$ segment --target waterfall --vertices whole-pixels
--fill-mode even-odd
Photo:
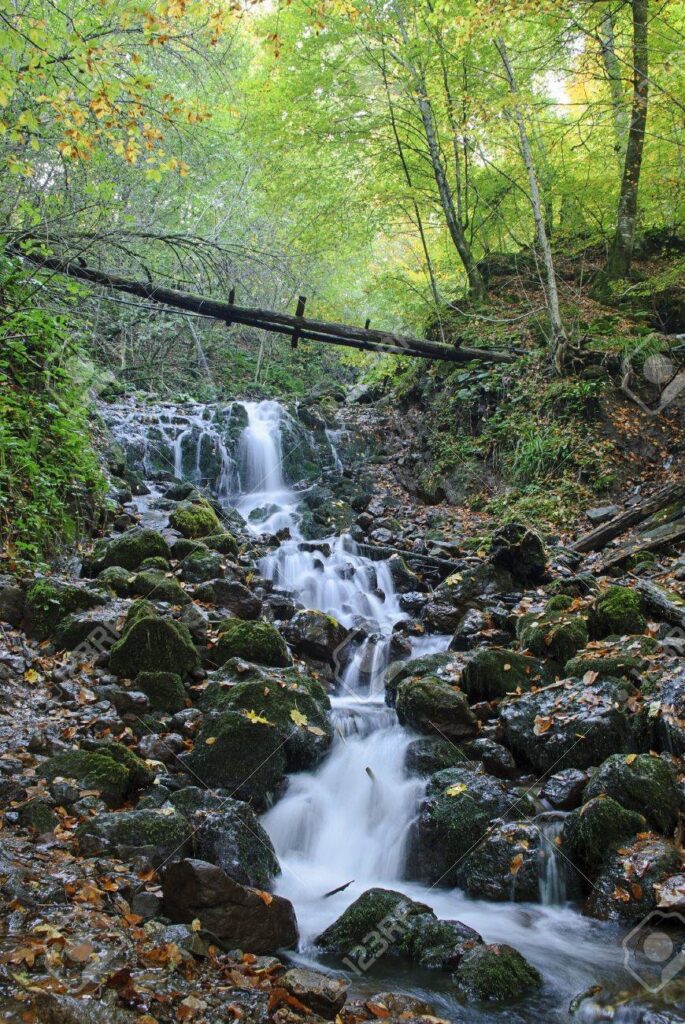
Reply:
[[[539,883],[540,901],[545,906],[562,905],[566,900],[566,864],[558,848],[558,844],[563,828],[564,815],[551,813],[539,815],[535,822],[540,831],[541,841],[541,866]]]

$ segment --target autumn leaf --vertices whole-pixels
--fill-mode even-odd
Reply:
[[[306,715],[305,715],[296,708],[292,708],[290,712],[290,718],[297,726],[302,727],[308,725],[308,720]]]
[[[267,892],[256,888],[252,890],[267,907],[273,902],[273,895]]]
[[[258,714],[253,710],[243,712],[244,716],[253,724],[263,724],[269,726],[274,725],[267,718]]]
[[[551,729],[553,722],[553,718],[550,716],[538,716],[535,717],[534,724],[534,734],[537,736],[542,735]]]
[[[468,787],[463,783],[459,783],[453,785],[449,787],[445,790],[445,795],[452,797],[457,797],[466,792]]]
[[[520,854],[515,855],[510,864],[510,875],[516,876],[521,868],[523,864],[523,854],[519,853]]]

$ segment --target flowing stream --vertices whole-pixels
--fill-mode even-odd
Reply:
[[[541,859],[540,904],[494,903],[469,899],[461,891],[427,887],[405,879],[407,847],[425,786],[423,780],[406,772],[405,758],[414,734],[399,725],[394,711],[384,704],[383,683],[393,628],[403,616],[387,564],[363,558],[348,535],[304,542],[299,527],[298,496],[286,483],[283,425],[288,414],[276,401],[238,403],[244,422],[230,451],[210,409],[198,406],[180,416],[169,407],[154,419],[155,452],[163,449],[177,476],[199,479],[203,446],[211,446],[212,487],[238,510],[256,536],[284,531],[285,539],[261,561],[261,573],[309,607],[329,613],[347,627],[361,629],[354,655],[341,673],[338,691],[332,699],[335,738],[329,754],[315,770],[292,775],[285,796],[263,816],[263,824],[273,841],[282,869],[275,890],[294,902],[301,933],[300,959],[312,963],[317,956],[312,940],[366,889],[375,886],[399,889],[412,898],[430,904],[440,918],[457,919],[477,929],[487,942],[506,942],[518,948],[543,974],[546,986],[536,998],[498,1012],[463,1007],[455,998],[448,972],[427,972],[383,957],[359,986],[369,992],[392,988],[420,993],[449,1019],[461,1022],[508,1022],[567,1021],[569,999],[602,980],[626,981],[620,973],[620,945],[612,928],[586,918],[564,901],[563,873],[554,851]],[[142,462],[153,463],[149,428],[120,416],[120,435],[140,448]],[[413,656],[447,648],[448,637],[427,637],[414,642]],[[552,849],[561,823],[553,816],[542,816],[539,823]],[[332,465],[340,471],[340,459],[330,434]]]

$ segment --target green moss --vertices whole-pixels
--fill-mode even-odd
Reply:
[[[467,997],[483,1001],[508,1001],[542,986],[542,979],[538,971],[516,950],[509,946],[499,945],[476,946],[465,954],[454,977],[456,985]]]
[[[530,690],[532,686],[540,686],[552,680],[553,674],[545,663],[517,652],[502,648],[491,648],[477,651],[466,663],[460,684],[472,703],[480,701],[488,701],[504,697],[507,693]]]
[[[188,538],[179,538],[173,542],[173,557],[181,561],[195,553],[206,553],[210,550],[203,541],[187,539]]]
[[[577,651],[587,645],[589,637],[585,619],[580,616],[571,616],[555,612],[541,616],[531,615],[524,615],[517,622],[517,632],[522,648],[529,650],[539,657],[546,657],[562,665],[575,655]]]
[[[602,639],[609,636],[619,636],[644,633],[647,623],[642,611],[642,600],[638,592],[627,587],[613,586],[597,598],[590,609],[588,621],[591,636],[595,639]]]
[[[160,556],[153,556],[155,557],[146,558],[139,567],[141,571],[154,570],[162,572],[168,572],[170,568],[168,560]]]
[[[176,852],[181,853],[185,844],[190,841],[191,831],[188,821],[182,814],[170,808],[162,809],[142,809],[102,815],[87,821],[75,832],[82,844],[87,841],[86,837],[94,837],[100,840],[113,852],[150,847],[158,847],[162,856]]]
[[[142,672],[136,677],[134,687],[147,695],[150,700],[151,709],[165,712],[174,713],[184,708],[186,695],[181,676],[173,672]]]
[[[207,501],[192,502],[186,501],[179,504],[169,517],[171,525],[185,537],[193,539],[202,538],[220,532],[221,524],[211,505]]]
[[[131,591],[131,575],[129,571],[120,566],[110,566],[98,573],[97,580],[98,584],[102,583],[115,594],[120,597],[128,597]]]
[[[341,917],[316,938],[315,942],[318,947],[328,952],[341,954],[350,952],[356,946],[362,944],[365,937],[376,930],[387,919],[405,921],[415,915],[424,914],[431,911],[426,905],[415,903],[401,893],[380,888],[373,888],[365,892],[345,910]]]
[[[184,559],[180,567],[180,574],[184,581],[192,583],[200,583],[215,579],[224,575],[223,560],[219,552],[209,551],[193,552]]]
[[[97,546],[93,556],[95,564],[98,570],[115,565],[131,570],[137,569],[146,559],[153,557],[161,557],[168,561],[170,554],[170,548],[164,537],[159,533],[153,530],[136,528],[127,532],[106,544]]]
[[[48,760],[42,768],[45,777],[50,781],[57,777],[74,778],[82,788],[98,790],[106,802],[115,806],[122,803],[131,786],[130,774],[127,768],[103,751],[94,752],[79,749],[61,752]]]
[[[560,594],[550,598],[545,607],[545,611],[548,612],[563,611],[569,609],[573,603],[573,599],[568,595]]]
[[[467,698],[463,692],[432,676],[424,676],[418,679],[408,678],[397,687],[396,707],[400,723],[427,734],[437,733],[451,740],[458,740],[474,735],[478,727],[474,714],[470,711]]]
[[[44,801],[38,800],[32,800],[20,810],[19,817],[21,824],[25,827],[33,830],[41,836],[52,831],[59,822],[59,818],[52,808]]]
[[[129,774],[129,789],[139,789],[151,785],[154,780],[154,773],[148,768],[143,760],[131,750],[123,744],[118,742],[104,743],[98,747],[97,752],[104,754],[126,768]]]
[[[199,658],[186,625],[141,612],[131,624],[127,623],[122,637],[113,645],[110,655],[110,668],[115,674],[132,679],[141,672],[169,671],[184,674],[191,672],[199,663]]]
[[[66,615],[79,611],[84,611],[107,603],[102,595],[85,588],[63,583],[57,580],[42,578],[32,583],[27,590],[25,608],[25,615],[27,630],[38,639],[46,639],[54,633],[58,624]]]
[[[275,727],[248,719],[246,715],[236,711],[226,711],[218,714],[206,716],[192,752],[188,757],[188,764],[192,771],[207,784],[228,789],[232,796],[263,806],[267,796],[284,778],[286,770],[286,757],[281,735]]]
[[[237,555],[239,551],[239,545],[237,540],[229,531],[221,533],[214,533],[207,536],[204,539],[205,544],[211,549],[219,552],[224,555]]]
[[[643,754],[626,756],[617,754],[604,761],[590,780],[585,793],[586,800],[601,796],[611,797],[626,808],[642,815],[659,831],[669,834],[674,828],[677,822],[681,798],[676,776],[672,766],[657,756]]]
[[[264,621],[248,621],[236,619],[228,619],[221,624],[219,640],[213,651],[217,664],[222,665],[231,658],[237,657],[260,664],[278,667],[283,667],[291,663],[291,659],[284,639],[274,626]]]
[[[610,797],[597,797],[588,801],[579,809],[572,812],[566,819],[563,832],[562,849],[576,867],[582,871],[594,875],[608,855],[622,842],[647,829],[647,822],[643,816],[625,808]]]
[[[153,598],[154,600],[166,602],[173,605],[181,605],[190,603],[190,598],[180,585],[176,579],[166,576],[163,572],[156,570],[140,571],[135,577],[131,586],[134,593]]]

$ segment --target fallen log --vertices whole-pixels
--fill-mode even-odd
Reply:
[[[601,574],[623,562],[631,556],[647,551],[653,551],[672,543],[685,537],[685,518],[679,518],[674,522],[666,524],[645,535],[641,535],[616,549],[604,557],[599,564],[593,567],[593,573]]]
[[[308,340],[375,352],[463,363],[475,360],[492,363],[512,363],[518,358],[515,353],[483,349],[443,345],[394,333],[317,320],[280,312],[236,306],[231,302],[226,302],[104,272],[77,262],[10,249],[14,255],[20,256],[39,268],[73,277],[83,281],[219,320],[229,324],[238,323],[285,335],[296,340]]]
[[[361,555],[369,558],[373,561],[378,561],[388,559],[394,555],[398,555],[408,562],[419,562],[450,574],[463,568],[463,564],[436,556],[423,554],[386,545],[380,545],[358,542],[358,548]]]
[[[635,588],[641,594],[646,608],[649,612],[662,620],[685,630],[685,600],[664,588],[657,585],[650,581],[638,580]]]
[[[581,553],[602,549],[613,539],[625,532],[632,527],[646,520],[671,502],[680,500],[685,497],[685,484],[670,484],[642,502],[615,517],[607,523],[601,525],[581,537],[570,546],[571,550]]]

